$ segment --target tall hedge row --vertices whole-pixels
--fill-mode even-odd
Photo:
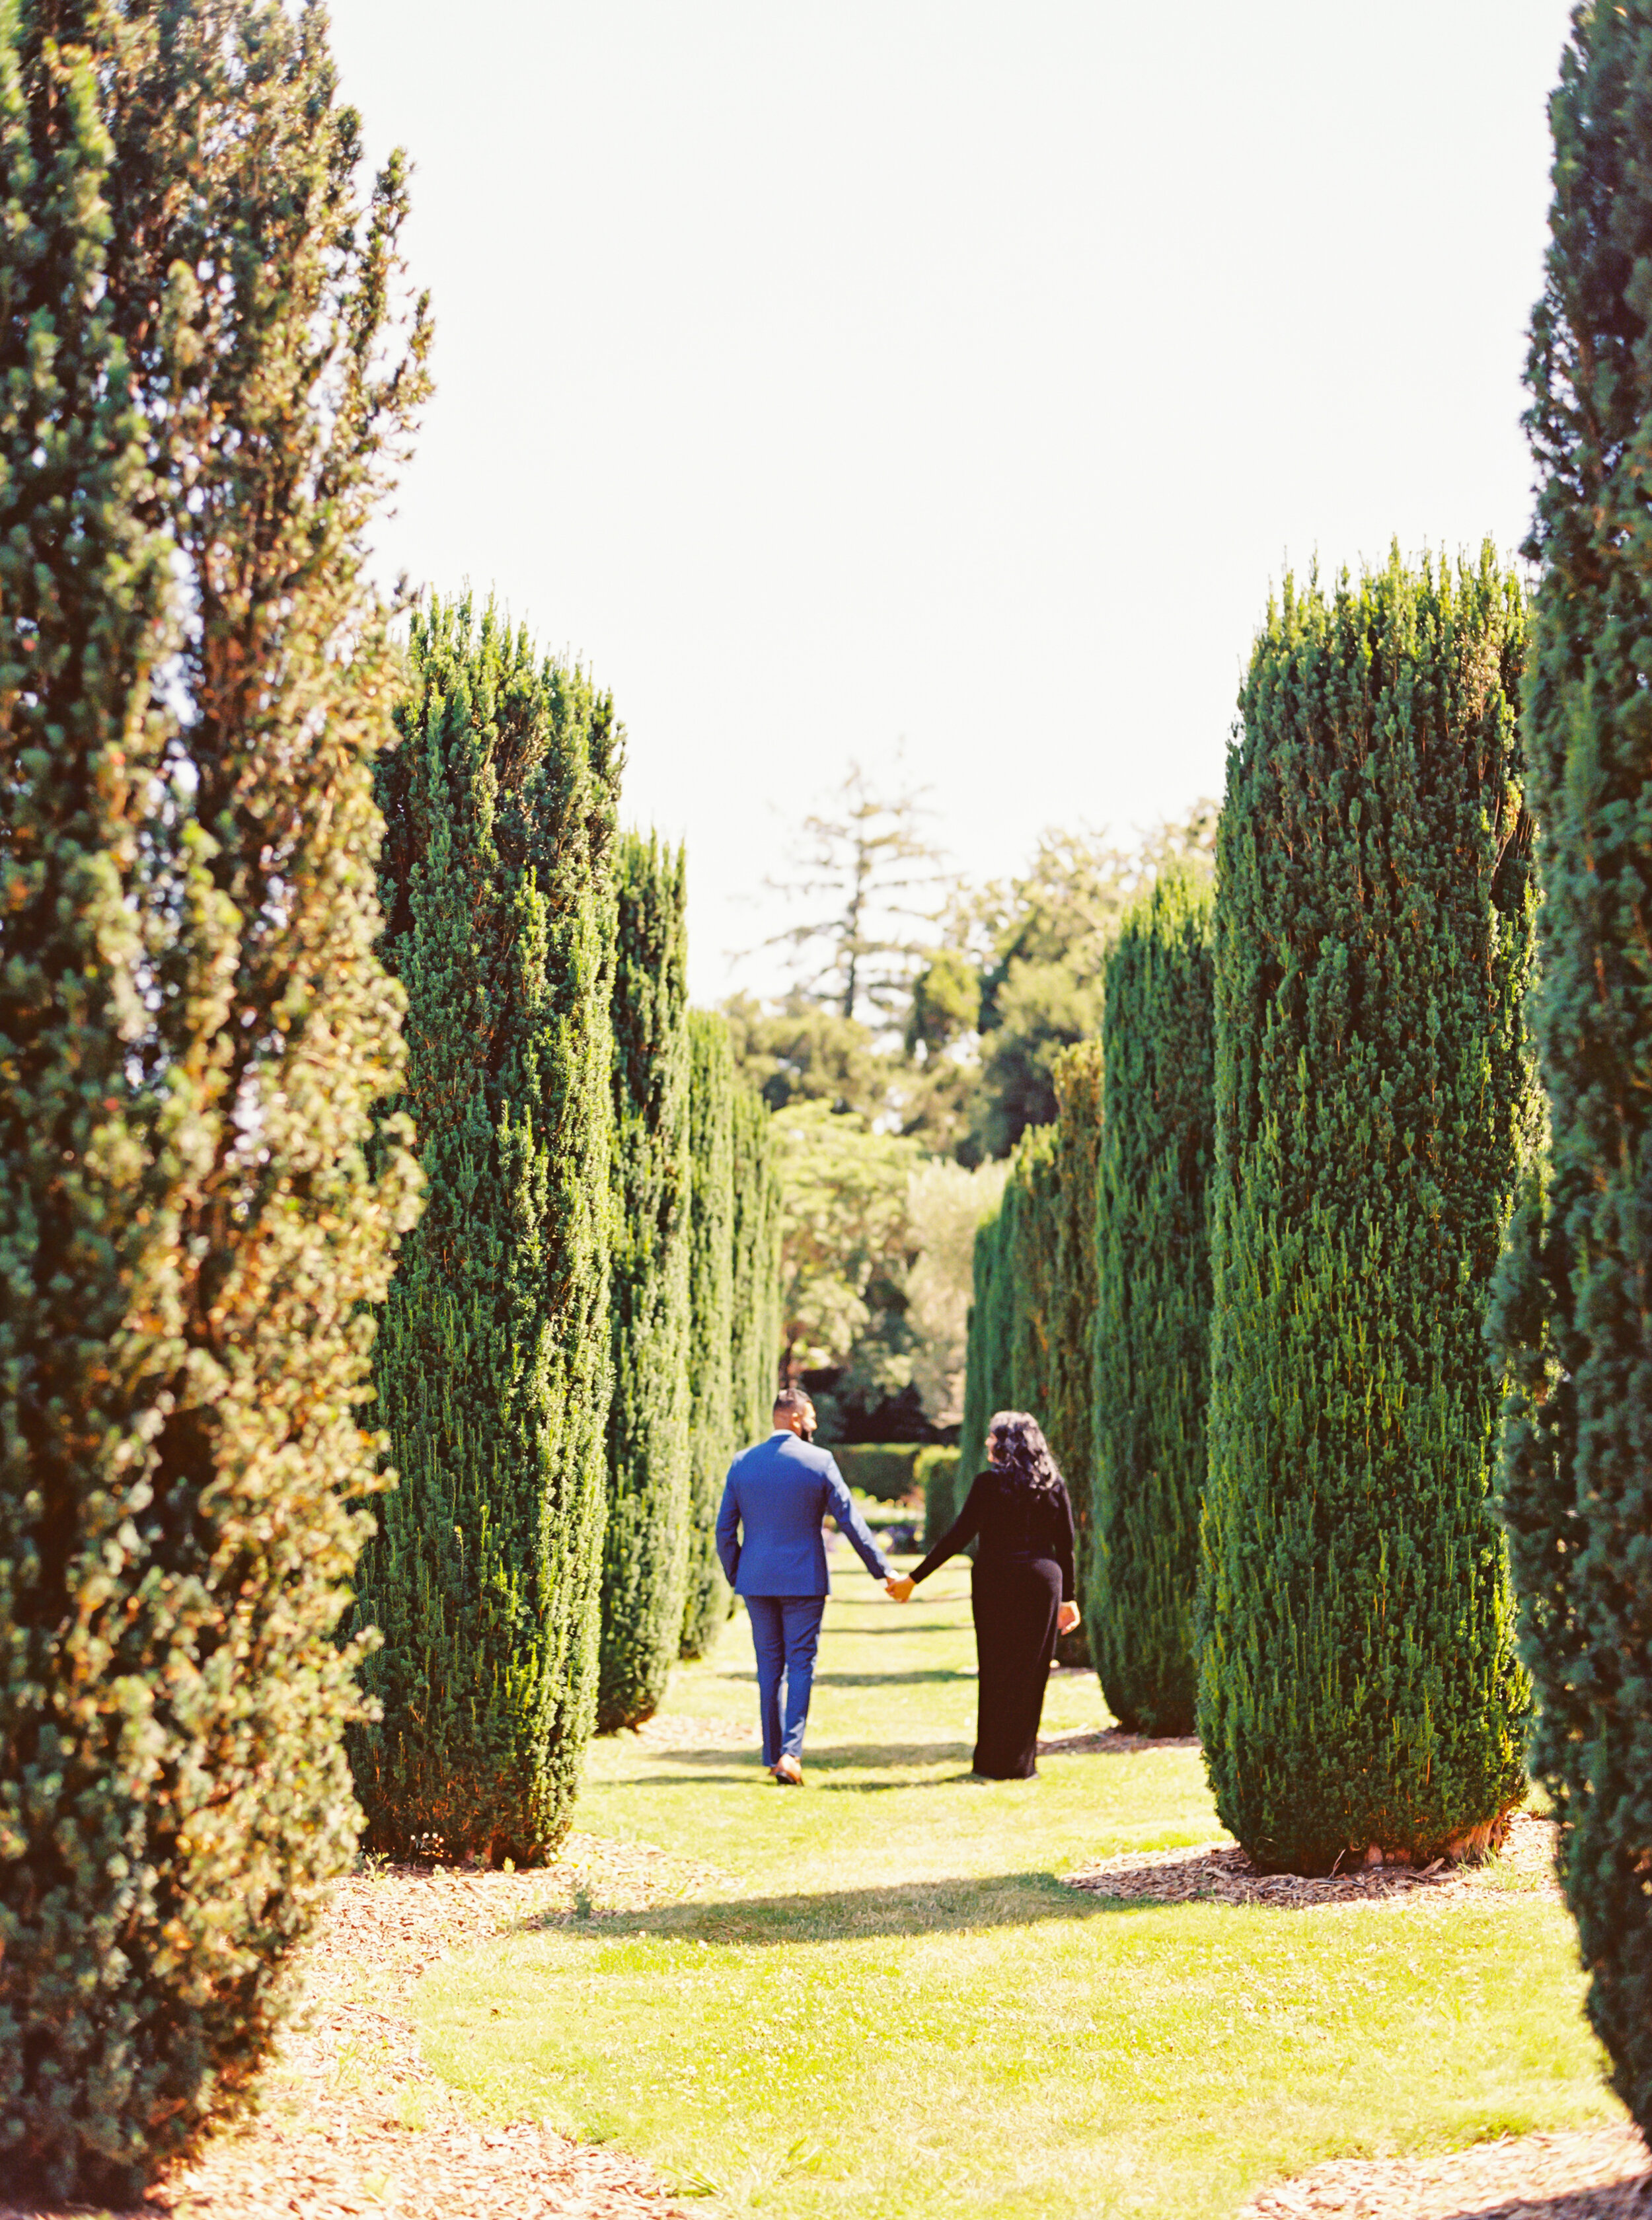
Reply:
[[[424,321],[397,333],[401,165],[361,192],[355,118],[340,107],[318,26],[279,9],[204,0],[128,20],[122,9],[8,7],[0,25],[0,2176],[9,2200],[125,2206],[252,2094],[321,1889],[352,1853],[356,1820],[342,1742],[359,1651],[333,1638],[366,1520],[347,1506],[376,1477],[368,1375],[371,1316],[415,1204],[415,1170],[397,1134],[370,1153],[372,1103],[400,1075],[398,993],[377,963],[371,759],[390,738],[396,659],[365,570],[374,514],[423,391]]]
[[[1073,1498],[1082,1562],[1088,1537],[1092,1442],[1091,1331],[1094,1306],[1094,1191],[1101,1103],[1100,1045],[1086,1041],[1065,1051],[1054,1069],[1059,1116],[1049,1126],[1027,1130],[1016,1146],[1001,1200],[975,1235],[973,1298],[969,1323],[959,1476],[966,1488],[984,1461],[986,1425],[997,1408],[1025,1408],[1040,1421]],[[1088,1662],[1088,1633],[1082,1626],[1063,1639],[1063,1662]]]
[[[773,1402],[777,1386],[782,1331],[781,1273],[782,1200],[779,1172],[768,1106],[752,1088],[742,1085],[735,1090],[732,1120],[733,1198],[731,1375],[733,1431],[738,1445],[745,1446],[764,1437],[770,1430]]]
[[[1206,1456],[1211,1283],[1206,1198],[1213,1144],[1213,892],[1207,883],[1185,870],[1168,872],[1127,914],[1107,964],[1103,1038],[1105,1079],[1094,1222],[1098,1259],[1091,1344],[1095,1475],[1084,1594],[1092,1652],[1110,1709],[1130,1730],[1181,1736],[1193,1731],[1196,1686],[1192,1620]]]
[[[734,1444],[734,1128],[736,1084],[732,1045],[725,1019],[695,1010],[689,1014],[689,1151],[691,1182],[689,1298],[690,1444],[683,1612],[680,1647],[684,1657],[701,1656],[727,1617],[728,1593],[716,1551],[714,1521]]]
[[[613,1248],[610,1304],[613,1386],[608,1430],[608,1512],[602,1561],[598,1724],[604,1732],[639,1723],[657,1709],[681,1644],[687,1568],[692,1410],[689,1366],[691,1333],[692,1183],[689,1043],[686,994],[685,868],[683,854],[630,832],[620,842],[617,875],[617,933],[613,995]]]
[[[1524,1647],[1540,1697],[1533,1755],[1559,1819],[1559,1868],[1579,1930],[1592,2020],[1611,2059],[1615,2085],[1643,2131],[1652,2126],[1652,1335],[1646,1293],[1652,1208],[1652,967],[1645,924],[1652,898],[1652,533],[1643,492],[1652,465],[1652,184],[1644,158],[1652,122],[1652,18],[1639,0],[1633,6],[1577,9],[1552,108],[1555,188],[1544,291],[1533,319],[1528,420],[1541,485],[1531,555],[1541,563],[1527,724],[1544,889],[1536,1025],[1553,1120],[1550,1163],[1524,1194],[1506,1264],[1497,1329],[1512,1375],[1506,1416],[1504,1504],[1523,1606]]]
[[[1017,1144],[1001,1202],[977,1229],[973,1252],[973,1298],[969,1318],[960,1471],[964,1487],[983,1467],[987,1425],[995,1410],[1022,1407],[1041,1417],[1049,1404],[1056,1299],[1055,1251],[1050,1209],[1057,1154],[1056,1127],[1030,1128]]]
[[[1521,1793],[1530,1685],[1515,1656],[1507,1556],[1491,1495],[1495,1388],[1482,1338],[1488,1282],[1537,1110],[1521,1004],[1532,946],[1533,898],[1516,706],[1527,631],[1522,591],[1486,549],[1477,567],[1407,570],[1399,560],[1330,594],[1287,585],[1255,644],[1220,823],[1215,976],[1216,1101],[1210,1422],[1200,1587],[1199,1725],[1222,1820],[1263,1867],[1318,1873],[1369,1855],[1426,1860],[1488,1839]]]
[[[404,1250],[379,1331],[375,1375],[397,1485],[377,1506],[379,1529],[358,1575],[357,1620],[383,1639],[363,1676],[383,1718],[356,1730],[356,1779],[373,1844],[399,1854],[433,1838],[450,1855],[541,1861],[565,1832],[595,1706],[596,1575],[603,1515],[609,1359],[608,1322],[611,920],[618,750],[611,703],[486,611],[436,600],[415,617],[409,647],[411,688],[377,776],[387,832],[380,873],[387,958],[407,993],[409,1058],[399,1108],[412,1118],[426,1179],[427,1210]]]

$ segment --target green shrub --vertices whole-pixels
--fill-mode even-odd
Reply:
[[[1328,597],[1287,584],[1255,645],[1220,823],[1215,982],[1216,1160],[1213,1220],[1213,1368],[1199,1618],[1199,1726],[1222,1820],[1264,1867],[1320,1873],[1377,1849],[1425,1861],[1485,1839],[1521,1794],[1529,1686],[1516,1661],[1506,1550],[1489,1494],[1495,1393],[1483,1340],[1487,1289],[1537,1104],[1522,1016],[1532,915],[1515,709],[1526,630],[1522,590],[1487,548],[1476,570],[1407,571],[1400,560]]]
[[[1559,1819],[1559,1869],[1578,1925],[1593,2024],[1611,2059],[1614,2085],[1644,2132],[1652,2131],[1652,1375],[1646,1279],[1652,1200],[1652,975],[1645,925],[1652,867],[1652,754],[1648,753],[1652,571],[1644,490],[1652,458],[1652,307],[1647,281],[1652,186],[1646,163],[1652,81],[1647,7],[1578,9],[1550,113],[1556,153],[1546,290],[1533,317],[1529,423],[1542,482],[1532,554],[1542,562],[1527,720],[1544,894],[1536,1022],[1552,1116],[1552,1163],[1545,1187],[1534,1181],[1517,1219],[1504,1269],[1498,1333],[1512,1375],[1505,1430],[1504,1506],[1522,1606],[1524,1646],[1541,1699],[1533,1755]]]
[[[1001,1204],[977,1228],[975,1248],[976,1289],[970,1313],[960,1446],[964,1467],[972,1477],[984,1465],[986,1428],[995,1410],[1014,1408],[1030,1412],[1041,1421],[1057,1400],[1055,1353],[1061,1332],[1057,1230],[1062,1166],[1057,1127],[1048,1125],[1025,1131],[1016,1146]]]
[[[683,1611],[690,1455],[690,1250],[689,1062],[686,995],[685,878],[683,856],[630,833],[620,841],[614,1003],[614,1242],[611,1297],[613,1386],[608,1444],[608,1500],[603,1561],[597,1724],[605,1732],[639,1723],[656,1711],[680,1647]]]
[[[770,1432],[781,1347],[781,1188],[770,1112],[762,1098],[743,1083],[736,1088],[733,1119],[733,1182],[732,1385],[736,1446],[751,1445]]]
[[[424,321],[398,342],[400,165],[362,205],[355,116],[336,106],[321,16],[204,0],[167,10],[13,8],[0,13],[0,577],[5,774],[0,787],[0,2169],[9,2200],[126,2205],[248,2099],[274,2040],[321,1886],[351,1856],[356,1822],[343,1746],[358,1653],[334,1639],[366,1518],[348,1508],[377,1471],[366,1400],[371,1325],[417,1180],[396,1134],[370,1156],[372,1103],[400,1075],[399,993],[377,964],[371,759],[388,739],[396,662],[363,569],[377,506],[423,390]]]
[[[1095,1483],[1085,1592],[1092,1651],[1110,1710],[1129,1730],[1178,1736],[1192,1731],[1197,1689],[1191,1627],[1206,1455],[1211,1290],[1206,1205],[1213,1123],[1212,891],[1186,870],[1169,872],[1129,913],[1108,962],[1103,1038],[1106,1094],[1096,1206],[1100,1258],[1093,1338]]]
[[[922,1493],[924,1510],[923,1543],[926,1552],[934,1546],[956,1518],[962,1506],[962,1459],[958,1449],[931,1444],[921,1450],[914,1466],[914,1481]]]
[[[689,1350],[689,1368],[691,1403],[690,1472],[681,1652],[686,1658],[701,1656],[728,1615],[729,1593],[717,1555],[714,1525],[726,1473],[735,1449],[733,1406],[734,1070],[728,1026],[720,1015],[695,1010],[689,1013],[690,1074],[689,1149],[692,1182]]]
[[[916,1494],[915,1466],[923,1444],[863,1445],[822,1445],[829,1447],[847,1485],[880,1500],[906,1503]]]
[[[593,1713],[608,1373],[607,1308],[612,861],[619,762],[611,703],[486,612],[437,600],[415,618],[408,652],[415,689],[398,716],[401,744],[380,759],[378,785],[389,832],[380,869],[387,957],[408,994],[410,1051],[403,1107],[414,1117],[427,1182],[427,1207],[393,1281],[376,1352],[379,1406],[398,1478],[358,1575],[357,1621],[383,1637],[363,1676],[383,1717],[352,1737],[357,1782],[374,1846],[402,1855],[420,1836],[439,1836],[447,1852],[531,1864],[550,1855],[567,1829]]]

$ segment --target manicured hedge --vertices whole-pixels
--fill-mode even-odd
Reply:
[[[1222,1821],[1265,1868],[1322,1873],[1373,1854],[1423,1861],[1484,1844],[1522,1793],[1530,1685],[1517,1661],[1506,1545],[1491,1495],[1497,1389],[1484,1341],[1490,1278],[1538,1110],[1522,1004],[1532,946],[1533,901],[1517,707],[1527,629],[1524,589],[1487,548],[1476,566],[1387,566],[1329,593],[1287,585],[1255,644],[1220,825],[1215,977],[1216,1139],[1210,1430],[1199,1610],[1199,1729]]]
[[[639,1723],[656,1711],[680,1649],[683,1617],[690,1467],[691,1170],[684,865],[682,852],[628,832],[619,845],[616,961],[614,988],[614,1244],[610,1310],[613,1387],[608,1437],[608,1492],[602,1595],[598,1725],[605,1732]]]
[[[619,747],[612,707],[580,674],[537,655],[525,633],[468,602],[433,601],[415,616],[409,644],[410,689],[377,779],[388,831],[380,872],[387,957],[408,995],[410,1057],[400,1109],[413,1118],[427,1182],[426,1214],[402,1250],[375,1352],[379,1412],[397,1476],[357,1578],[356,1622],[381,1637],[363,1678],[383,1716],[355,1730],[352,1754],[371,1844],[397,1855],[434,1836],[447,1855],[535,1863],[552,1853],[567,1829],[594,1714],[596,1614],[609,1373],[608,1330],[611,910]]]
[[[847,1485],[870,1496],[887,1502],[904,1502],[914,1495],[919,1487],[915,1467],[925,1446],[921,1444],[852,1444],[828,1445]]]
[[[914,1467],[914,1481],[922,1492],[924,1509],[923,1542],[926,1551],[935,1544],[957,1517],[963,1499],[962,1457],[958,1449],[932,1444],[921,1450]]]
[[[1498,1337],[1512,1373],[1505,1434],[1504,1508],[1522,1602],[1524,1648],[1541,1698],[1533,1754],[1559,1820],[1559,1871],[1578,1925],[1592,2023],[1611,2058],[1615,2086],[1643,2132],[1652,2134],[1652,1318],[1647,1294],[1652,1223],[1652,564],[1646,494],[1652,467],[1652,50],[1647,5],[1578,8],[1550,110],[1555,157],[1546,288],[1533,317],[1529,419],[1542,489],[1531,554],[1542,563],[1527,724],[1543,889],[1536,1022],[1552,1118],[1552,1160],[1523,1199],[1504,1271]]]

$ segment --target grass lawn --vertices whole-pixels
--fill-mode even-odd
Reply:
[[[502,2116],[543,2116],[585,2140],[611,2140],[651,2160],[696,2211],[895,2220],[901,2216],[1228,2216],[1262,2182],[1329,2156],[1414,2153],[1621,2117],[1583,2019],[1570,1921],[1546,1895],[1487,1880],[1468,1899],[1289,1910],[1119,1903],[1063,1888],[1054,1877],[1113,1853],[1220,1838],[1197,1752],[1181,1749],[1047,1756],[1036,1782],[982,1785],[968,1779],[975,1692],[965,1568],[947,1568],[906,1608],[891,1606],[851,1563],[827,1612],[801,1793],[775,1788],[751,1751],[656,1748],[627,1735],[595,1744],[577,1824],[590,1831],[658,1845],[714,1869],[719,1878],[664,1910],[555,1924],[446,1961],[426,1979],[417,1999],[427,2055],[440,2073]],[[679,1672],[667,1708],[701,1718],[756,1720],[749,1637],[742,1612],[710,1662]],[[1057,1675],[1045,1713],[1047,1730],[1106,1723],[1093,1677]]]

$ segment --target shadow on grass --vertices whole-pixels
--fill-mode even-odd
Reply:
[[[551,1929],[601,1944],[638,1934],[656,1942],[675,1938],[741,1946],[776,1947],[887,1935],[909,1940],[924,1936],[1125,1917],[1159,1909],[1151,1904],[1089,1896],[1068,1887],[1047,1872],[1027,1872],[975,1879],[963,1878],[876,1887],[658,1905],[635,1912],[602,1913],[583,1919],[553,1913],[522,1923],[521,1935]]]
[[[971,1681],[976,1677],[973,1668],[916,1668],[887,1672],[850,1673],[836,1671],[816,1672],[814,1677],[814,1687],[875,1687],[903,1684],[944,1684]]]
[[[828,1782],[821,1777],[854,1768],[928,1768],[969,1758],[973,1743],[959,1739],[894,1744],[836,1743],[804,1749],[806,1774],[809,1786],[853,1788],[853,1782]],[[728,1766],[732,1756],[741,1757],[725,1745],[695,1745],[687,1742],[663,1754],[682,1763],[709,1769]],[[757,1737],[753,1733],[749,1762],[757,1765]],[[670,1775],[649,1774],[650,1782],[668,1780]],[[899,1787],[902,1782],[877,1783],[881,1787]],[[701,1782],[708,1776],[703,1772],[692,1776]]]

